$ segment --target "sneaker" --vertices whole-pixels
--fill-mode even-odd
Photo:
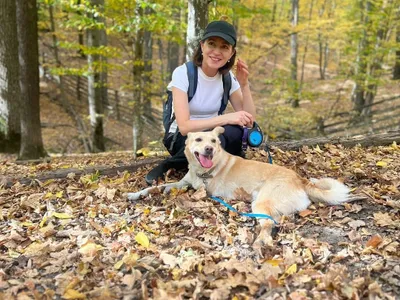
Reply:
[[[169,170],[168,164],[166,162],[162,162],[157,166],[155,167],[151,170],[149,172],[145,177],[145,181],[150,185],[153,185],[154,182],[158,182],[159,179],[164,177],[165,173]]]

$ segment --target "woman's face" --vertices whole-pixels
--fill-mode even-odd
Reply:
[[[223,39],[219,37],[211,37],[201,43],[201,47],[203,55],[203,59],[202,66],[203,71],[208,70],[216,70],[215,75],[219,68],[223,67],[232,56],[234,52],[233,46]]]

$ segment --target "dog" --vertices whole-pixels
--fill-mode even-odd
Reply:
[[[224,132],[224,127],[216,127],[213,131],[188,133],[185,148],[185,154],[189,163],[189,171],[180,182],[159,185],[167,192],[172,188],[182,188],[186,186],[198,189],[204,187],[209,195],[230,199],[234,199],[238,192],[244,190],[250,197],[252,204],[252,212],[256,214],[267,214],[277,221],[281,216],[304,210],[313,202],[320,202],[332,205],[343,203],[349,199],[349,188],[339,181],[329,178],[324,178],[317,180],[309,180],[301,177],[293,171],[284,167],[251,160],[246,160],[240,157],[229,154],[222,148],[218,136]],[[258,219],[261,226],[260,232],[254,244],[271,245],[273,241],[271,234],[274,224],[273,220],[265,219]],[[128,193],[128,200],[136,200],[142,196],[146,196],[155,187],[151,187],[136,193]]]

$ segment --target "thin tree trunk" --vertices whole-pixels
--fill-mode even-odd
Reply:
[[[354,110],[360,115],[365,104],[365,74],[367,73],[366,54],[368,46],[368,34],[366,29],[366,25],[369,21],[369,17],[368,15],[370,10],[371,4],[369,0],[364,7],[364,1],[359,0],[359,4],[361,13],[361,23],[364,27],[362,36],[359,42],[357,52],[356,64],[355,77],[356,75],[355,86],[352,95],[352,100],[354,104]]]
[[[88,82],[88,97],[90,118],[92,141],[91,150],[92,152],[105,151],[103,121],[104,113],[102,93],[101,82],[101,74],[98,65],[100,62],[100,57],[97,53],[88,54],[88,65],[89,69]],[[87,46],[93,50],[97,50],[101,45],[101,37],[102,33],[100,29],[94,28],[87,30]],[[100,9],[104,7],[104,0],[91,0],[91,5]],[[98,17],[95,17],[93,13],[90,17],[96,21],[101,22]]]
[[[321,29],[318,33],[318,40],[319,60],[319,68],[320,78],[321,80],[325,80],[325,76],[328,58],[328,52],[329,50],[327,38],[324,38],[321,32],[322,31]],[[325,11],[326,5],[326,0],[323,3],[323,4],[318,13],[320,18],[322,18]]]
[[[134,49],[133,49],[135,58],[132,72],[133,74],[133,99],[134,103],[133,108],[133,147],[134,157],[136,157],[136,151],[142,147],[142,135],[141,137],[143,123],[142,122],[142,115],[143,109],[142,105],[143,101],[143,95],[142,91],[143,87],[143,75],[144,71],[143,60],[144,28],[139,28],[136,33],[136,38],[133,44]],[[143,10],[139,2],[136,8],[136,17],[141,20],[143,17]]]
[[[308,50],[308,46],[310,34],[307,32],[302,60],[301,75],[298,92],[298,99],[302,98],[301,97],[302,88],[304,79],[305,63],[306,58]],[[309,20],[307,28],[309,31],[311,25],[313,8],[314,4],[314,0],[311,0],[309,14],[308,19],[309,17]]]
[[[0,152],[4,151],[8,152],[17,153],[20,148],[21,138],[20,109],[19,111],[20,103],[19,71],[18,56],[17,23],[16,18],[16,6],[15,1],[4,0],[0,0],[0,19],[2,23],[0,27]]]
[[[168,42],[167,55],[167,75],[168,77],[166,78],[168,82],[172,79],[172,72],[178,67],[179,63],[180,46],[179,45],[177,41],[173,40],[169,40]],[[179,10],[175,10],[172,17],[177,22],[179,22],[181,17],[181,13]]]
[[[162,82],[161,86],[160,87],[160,94],[164,93],[167,82],[168,81],[170,80],[170,77],[167,78],[167,73],[165,72],[164,55],[164,48],[163,41],[159,38],[158,40],[157,38],[158,54],[158,58],[160,62],[160,74]],[[167,67],[168,69],[169,58],[169,54],[167,54]],[[168,45],[170,42],[169,40]]]
[[[203,31],[208,23],[208,0],[188,0],[188,15],[187,38],[187,44],[186,61],[190,60],[193,55]]]
[[[17,15],[19,52],[21,101],[21,147],[19,155],[20,160],[43,158],[47,155],[44,149],[42,139],[40,117],[39,88],[39,67],[38,34],[37,21],[38,21],[36,0],[16,0]]]
[[[179,63],[179,53],[180,47],[178,43],[174,41],[169,41],[168,44],[168,51],[167,49],[168,55],[168,61],[167,68],[168,80],[169,82],[172,78],[172,74],[174,70],[178,67]]]
[[[384,58],[384,54],[379,54],[381,46],[382,48],[382,43],[390,41],[390,32],[391,34],[390,25],[390,18],[386,14],[381,19],[378,25],[378,30],[376,34],[376,40],[375,45],[373,51],[373,57],[368,72],[368,82],[369,80],[368,88],[365,94],[365,103],[361,115],[369,119],[371,117],[372,113],[371,109],[377,92],[378,87],[377,80],[379,80],[381,76],[382,64]],[[383,2],[381,8],[378,10],[381,12],[385,11],[386,9],[391,10],[391,6],[393,5],[393,1]],[[376,11],[379,8],[375,8]]]
[[[80,47],[78,51],[79,54],[82,59],[86,59],[86,56],[83,50],[84,42],[84,31],[81,29],[78,34],[78,42]],[[77,0],[77,4],[78,6],[81,5],[81,0]],[[81,12],[79,11],[76,13],[79,15],[81,15]]]
[[[393,80],[397,80],[400,79],[400,49],[397,49],[395,53],[395,57],[396,59],[393,71]],[[396,39],[397,45],[400,45],[400,24],[398,24],[396,30]],[[399,14],[400,16],[400,13]]]
[[[143,89],[144,93],[143,98],[143,110],[142,118],[149,120],[153,119],[152,116],[152,109],[151,98],[153,83],[152,77],[153,67],[152,63],[153,51],[153,43],[152,32],[148,30],[144,30],[143,47],[143,60],[144,64],[143,83]],[[147,16],[153,13],[153,10],[149,8],[146,8],[145,13]],[[142,126],[142,130],[144,130],[144,126]]]
[[[290,45],[291,45],[290,59],[291,63],[291,86],[292,84],[291,91],[291,97],[290,101],[293,107],[299,107],[298,88],[297,74],[298,68],[297,64],[298,50],[298,35],[296,27],[298,25],[299,11],[299,0],[292,0],[292,22],[293,32],[291,35]]]
[[[275,23],[276,21],[277,5],[277,0],[274,0],[273,3],[272,11],[271,16],[271,23]]]
[[[236,6],[240,5],[240,0],[232,0],[233,13],[232,18],[232,24],[237,32],[238,32],[239,26],[239,13],[238,15]]]
[[[103,106],[109,106],[108,93],[108,68],[107,66],[108,62],[107,57],[106,57],[102,55],[100,57],[101,62],[100,77],[100,85],[102,102]],[[108,39],[107,34],[105,29],[104,27],[100,32],[100,42],[101,46],[107,46],[108,44]],[[103,17],[101,20],[104,24],[106,28],[105,20]]]

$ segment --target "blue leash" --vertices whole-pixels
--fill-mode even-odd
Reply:
[[[227,203],[220,198],[214,196],[210,196],[211,199],[216,201],[228,208],[230,210],[242,216],[244,216],[254,218],[259,218],[268,219],[273,221],[275,225],[279,225],[278,224],[270,215],[264,214],[245,213],[238,212],[237,210]]]

